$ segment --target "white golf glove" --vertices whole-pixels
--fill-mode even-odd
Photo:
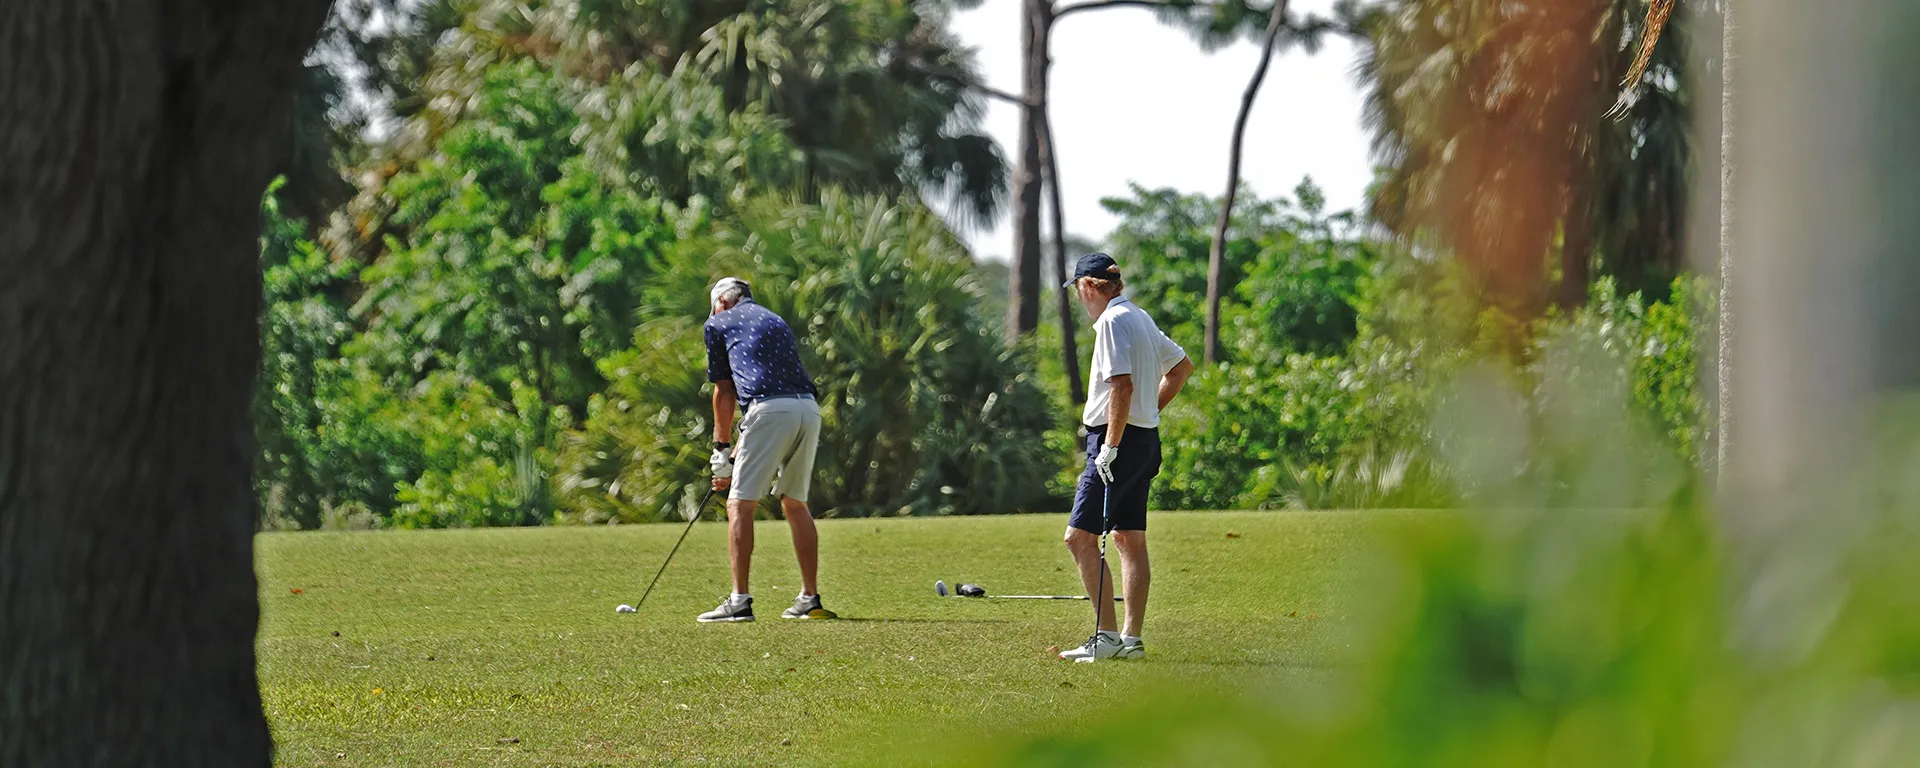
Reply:
[[[712,475],[715,479],[729,479],[733,476],[734,464],[731,454],[731,446],[716,446],[710,459]]]
[[[1095,468],[1103,483],[1111,485],[1114,480],[1112,465],[1118,457],[1118,447],[1110,444],[1104,444],[1095,461]]]

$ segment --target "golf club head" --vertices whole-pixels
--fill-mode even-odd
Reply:
[[[947,586],[943,580],[936,580],[935,585],[935,590],[938,596],[943,597],[949,596],[949,591]]]
[[[963,584],[958,587],[958,595],[966,597],[986,597],[986,592],[983,587],[973,584]]]

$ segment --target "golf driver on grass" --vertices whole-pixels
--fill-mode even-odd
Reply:
[[[1123,294],[1124,282],[1112,257],[1097,252],[1079,258],[1074,276],[1065,287],[1074,288],[1093,322],[1095,337],[1083,423],[1087,426],[1087,466],[1080,479],[1065,541],[1075,560],[1096,613],[1095,632],[1083,645],[1060,653],[1060,658],[1081,662],[1145,656],[1141,637],[1150,580],[1145,531],[1150,485],[1160,468],[1159,414],[1183,388],[1194,367],[1181,347],[1161,332],[1150,317]],[[1106,558],[1106,535],[1111,532],[1123,568],[1126,615],[1125,632],[1117,632],[1112,581]],[[1146,383],[1136,387],[1136,378]]]

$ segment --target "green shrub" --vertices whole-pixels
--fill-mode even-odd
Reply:
[[[1279,365],[1287,353],[1337,354],[1358,334],[1361,294],[1379,246],[1359,236],[1352,213],[1326,213],[1321,190],[1308,178],[1295,188],[1292,198],[1261,199],[1247,190],[1238,196],[1223,265],[1221,340],[1227,361]],[[1129,296],[1156,319],[1162,329],[1198,356],[1203,350],[1208,266],[1213,232],[1221,201],[1205,196],[1132,186],[1130,196],[1103,199],[1103,207],[1121,218],[1109,245],[1126,278]]]
[[[1154,506],[1164,509],[1235,508],[1273,506],[1286,487],[1277,477],[1285,461],[1300,466],[1332,467],[1365,445],[1389,451],[1422,446],[1426,440],[1425,419],[1433,380],[1444,375],[1456,364],[1452,355],[1406,348],[1377,337],[1355,342],[1347,357],[1288,356],[1278,372],[1251,365],[1224,365],[1198,372],[1162,426],[1165,472],[1155,487]]]
[[[1635,419],[1646,421],[1661,435],[1663,446],[1699,470],[1708,428],[1709,414],[1701,391],[1696,342],[1704,331],[1697,321],[1705,308],[1713,306],[1708,284],[1699,278],[1683,277],[1674,282],[1670,301],[1649,304],[1641,294],[1619,295],[1612,280],[1603,277],[1595,282],[1588,303],[1567,317],[1549,319],[1535,332],[1533,376],[1538,379],[1548,365],[1576,365],[1568,353],[1582,349],[1586,356],[1575,370],[1561,371],[1561,375],[1591,379],[1579,391],[1583,397],[1600,382],[1626,390]]]
[[[1254,508],[1315,509],[1392,509],[1437,508],[1450,506],[1458,496],[1425,445],[1409,445],[1388,449],[1368,445],[1346,450],[1330,464],[1283,459],[1279,464],[1262,467],[1256,474],[1253,487],[1242,497]]]
[[[254,483],[266,528],[312,529],[320,525],[323,506],[337,485],[320,454],[315,435],[324,418],[323,391],[328,368],[351,331],[346,295],[351,269],[333,261],[308,238],[303,222],[282,215],[277,196],[285,181],[277,178],[263,195],[261,253],[263,293],[260,323],[262,355],[253,406],[254,434],[257,446]]]
[[[636,330],[632,347],[600,362],[610,388],[590,401],[584,429],[569,435],[557,461],[557,489],[564,522],[643,521],[675,519],[690,513],[709,478],[707,460],[712,430],[709,401],[706,393],[704,348],[698,321],[684,316],[653,321]]]

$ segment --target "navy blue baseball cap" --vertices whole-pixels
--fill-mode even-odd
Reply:
[[[1078,259],[1073,277],[1062,286],[1070,289],[1079,279],[1088,277],[1106,280],[1116,280],[1120,278],[1120,274],[1114,269],[1116,263],[1113,258],[1103,253],[1096,252],[1084,255]]]

